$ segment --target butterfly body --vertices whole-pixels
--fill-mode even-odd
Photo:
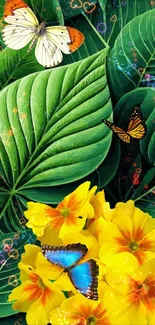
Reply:
[[[82,258],[85,256],[88,250],[86,246],[79,243],[80,244],[75,244],[64,246],[42,246],[42,252],[46,259],[53,264],[63,268],[62,272],[68,273],[68,276],[75,288],[82,294],[88,298],[94,300],[98,300],[98,296],[97,291],[98,281],[97,277],[99,272],[98,266],[95,260],[91,259],[83,263],[81,263]]]
[[[64,26],[46,26],[46,22],[39,23],[37,18],[33,12],[24,1],[20,0],[6,0],[4,11],[4,15],[3,19],[8,24],[3,28],[2,35],[4,43],[11,49],[18,50],[24,47],[30,43],[28,53],[33,47],[36,43],[35,55],[38,62],[42,65],[46,67],[52,67],[57,65],[61,62],[63,58],[62,53],[69,54],[75,51],[81,46],[84,41],[84,35],[79,31],[73,28]]]
[[[141,139],[145,136],[146,132],[146,126],[144,122],[143,124],[141,111],[139,107],[135,107],[133,110],[132,114],[130,115],[129,120],[128,128],[126,131],[123,129],[117,126],[111,122],[107,120],[103,119],[102,122],[106,125],[115,133],[116,133],[121,140],[127,143],[131,143],[131,139]]]

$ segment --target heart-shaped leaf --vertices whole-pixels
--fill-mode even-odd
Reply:
[[[155,40],[154,36],[155,32],[155,8],[135,18],[128,23],[121,31],[116,40],[113,48],[110,53],[108,61],[108,72],[112,90],[114,95],[117,100],[125,94],[130,91],[138,87],[147,85],[147,81],[149,78],[149,86],[153,86],[155,83]]]
[[[8,296],[14,288],[20,284],[18,264],[21,258],[21,255],[24,251],[24,244],[31,244],[35,242],[35,236],[30,229],[23,231],[18,231],[18,233],[14,233],[2,234],[0,236],[0,317],[4,317],[15,314],[19,311],[12,310],[12,303],[7,302]]]
[[[110,116],[112,111],[110,96],[105,73],[105,65],[107,50],[106,49],[82,61],[66,66],[30,75],[11,84],[2,91],[0,97],[1,115],[3,123],[0,123],[1,145],[1,158],[0,167],[2,176],[6,183],[10,189],[10,196],[7,202],[2,209],[1,216],[7,221],[8,208],[10,215],[13,208],[13,203],[12,198],[18,201],[21,195],[33,200],[33,193],[42,187],[51,187],[73,182],[89,174],[96,169],[105,158],[109,150],[111,139],[111,133],[109,129],[105,127],[101,121],[102,118]],[[59,187],[53,189],[53,195],[51,198],[51,203],[55,203],[55,198],[59,192]],[[16,211],[14,211],[14,220],[16,220]],[[12,224],[13,229],[16,226]]]

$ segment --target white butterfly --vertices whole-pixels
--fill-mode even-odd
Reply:
[[[4,21],[9,24],[3,28],[2,35],[4,43],[11,49],[18,50],[24,47],[31,41],[28,52],[30,51],[36,43],[35,55],[38,62],[45,67],[52,67],[57,65],[61,62],[63,58],[62,53],[69,54],[73,52],[78,49],[84,41],[84,35],[79,31],[71,27],[59,26],[46,27],[46,22],[39,23],[37,18],[33,12],[28,5],[21,0],[7,0],[5,5],[4,12]]]

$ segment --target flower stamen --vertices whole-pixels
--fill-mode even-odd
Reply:
[[[61,209],[61,216],[64,216],[62,217],[67,218],[70,213],[70,209],[66,208],[65,207],[62,211]]]
[[[94,317],[92,316],[90,316],[87,320],[87,325],[95,325],[96,323],[96,321]]]
[[[137,251],[139,247],[139,245],[135,242],[131,242],[129,245],[129,249],[132,251]]]

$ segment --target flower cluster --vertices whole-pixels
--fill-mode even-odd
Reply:
[[[33,230],[41,244],[56,246],[78,243],[84,244],[89,250],[83,260],[95,259],[99,267],[98,286],[99,299],[95,301],[88,299],[78,292],[69,278],[67,272],[63,272],[62,268],[47,261],[43,255],[39,246],[27,244],[19,264],[21,285],[14,289],[9,297],[9,301],[15,300],[12,308],[26,313],[27,325],[45,325],[49,323],[55,325],[155,325],[155,220],[148,214],[135,207],[134,202],[130,200],[125,203],[120,202],[116,204],[115,208],[111,209],[109,203],[105,201],[104,191],[96,193],[96,187],[90,189],[90,182],[85,182],[69,195],[55,208],[39,203],[29,202],[25,215],[28,220],[27,226]]]

